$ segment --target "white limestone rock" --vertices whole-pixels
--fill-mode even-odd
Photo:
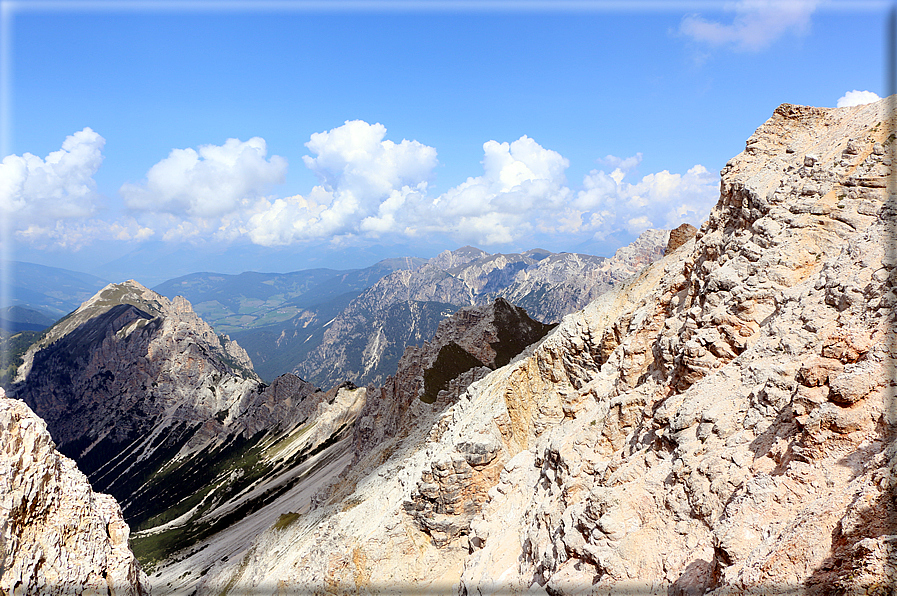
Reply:
[[[22,402],[7,398],[0,388],[0,546],[3,558],[0,567],[0,591],[5,594],[105,594],[135,596],[149,593],[145,577],[128,546],[129,529],[114,498],[93,492],[86,478],[77,468],[74,462],[57,452],[43,421]]]
[[[211,570],[199,593],[213,593],[225,587],[270,594],[297,589],[367,593],[414,588],[428,593],[677,594],[799,593],[804,594],[883,593],[893,578],[897,446],[890,428],[897,422],[894,391],[895,335],[897,203],[887,188],[895,124],[888,101],[834,110],[782,104],[723,170],[719,202],[693,239],[563,321],[554,332],[521,358],[475,382],[430,428],[412,428],[370,475],[357,481],[345,495],[282,533],[269,532],[256,539],[249,558]],[[421,501],[439,493],[444,488],[436,521],[446,530],[469,518],[468,533],[432,535],[413,522]],[[465,468],[464,450],[486,435],[502,445],[482,472]]]

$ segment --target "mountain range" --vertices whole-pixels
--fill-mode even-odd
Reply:
[[[246,349],[261,377],[268,380],[290,371],[320,386],[330,386],[346,380],[361,385],[381,383],[395,368],[406,346],[420,343],[434,334],[439,321],[463,306],[486,304],[500,296],[526,309],[536,319],[550,324],[580,308],[613,285],[662,255],[670,233],[651,229],[610,258],[534,249],[521,254],[491,254],[472,246],[444,252],[429,260],[412,258],[388,259],[366,269],[343,271],[321,269],[282,274],[245,273],[234,276],[200,273],[173,279],[153,289],[171,298],[179,294],[189,299],[198,313],[220,332],[228,333]]]
[[[890,247],[897,235],[897,205],[889,188],[896,124],[892,99],[840,110],[782,104],[721,172],[720,199],[699,231],[682,228],[621,254],[621,268],[573,254],[488,255],[468,247],[386,272],[366,287],[339,294],[339,277],[326,270],[264,283],[281,294],[329,284],[344,301],[320,327],[320,340],[306,358],[333,384],[320,388],[290,372],[262,383],[246,350],[200,318],[185,297],[169,299],[132,281],[107,286],[49,329],[24,354],[10,393],[25,404],[0,400],[5,443],[0,468],[21,470],[26,480],[5,492],[2,542],[9,562],[0,571],[0,587],[60,593],[73,585],[52,584],[64,567],[76,586],[108,585],[110,593],[240,594],[420,592],[454,594],[639,594],[888,593],[897,564],[895,401],[897,261]],[[119,514],[104,497],[91,497],[82,480],[64,481],[103,507],[32,507],[31,487],[70,467],[66,455],[77,463],[96,490],[110,492],[122,506]],[[136,529],[130,541],[146,577],[122,549],[128,523]],[[24,428],[43,425],[63,452]],[[110,539],[93,532],[99,515]],[[35,439],[45,455],[29,457]],[[72,529],[41,533],[43,527]]]

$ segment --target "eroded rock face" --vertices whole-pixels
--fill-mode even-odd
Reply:
[[[3,559],[0,568],[0,590],[5,594],[71,594],[76,593],[130,595],[148,594],[146,579],[128,546],[129,529],[115,500],[110,496],[93,492],[89,483],[73,462],[56,451],[44,422],[20,401],[7,398],[0,388],[0,528],[0,544]]]
[[[628,304],[600,300],[586,309],[576,328],[564,326],[533,355],[534,361],[504,393],[512,428],[505,438],[541,470],[537,478],[522,471],[508,489],[526,510],[517,527],[507,530],[494,522],[508,497],[492,500],[473,527],[472,541],[485,546],[466,561],[461,583],[471,592],[496,570],[491,561],[519,559],[512,585],[527,587],[534,576],[539,584],[562,594],[613,586],[655,593],[736,593],[790,589],[813,594],[871,590],[887,584],[895,562],[887,548],[896,521],[892,489],[897,461],[888,427],[893,424],[894,260],[888,249],[894,238],[893,199],[870,176],[886,176],[891,162],[875,148],[894,127],[884,103],[838,111],[783,105],[748,141],[746,151],[725,167],[720,201],[684,259],[681,250],[643,274],[643,280],[626,289]],[[554,425],[544,413],[562,410],[570,422]]]
[[[491,305],[484,307],[470,307],[463,309],[441,322],[435,335],[422,345],[407,347],[395,375],[389,377],[383,386],[378,388],[369,387],[366,405],[360,416],[355,433],[357,459],[388,438],[395,438],[416,426],[416,420],[423,415],[423,410],[440,411],[457,399],[471,383],[485,376],[488,372],[506,364],[526,348],[544,337],[552,327],[531,319],[526,312],[499,298]]]
[[[437,417],[473,383],[497,368],[506,364],[528,347],[542,339],[553,327],[531,319],[524,310],[498,298],[492,305],[464,308],[441,322],[435,335],[421,345],[407,347],[395,375],[389,377],[382,387],[368,387],[366,402],[357,419],[353,434],[354,462],[342,475],[342,487],[323,491],[316,498],[317,503],[332,502],[344,497],[347,488],[353,488],[362,477],[388,457],[410,433],[433,427]],[[494,459],[500,447],[497,442],[479,441],[467,445],[464,457],[457,458],[458,474],[444,474],[445,467],[433,472],[438,479],[431,490],[423,486],[422,491],[432,497],[432,502],[423,503],[414,512],[415,522],[438,541],[452,540],[465,531],[476,508],[465,507],[463,520],[449,523],[449,531],[442,531],[436,518],[447,498],[459,502],[470,497],[481,500],[493,482],[472,471],[485,472],[489,478],[497,473],[495,466],[485,466]],[[465,494],[454,494],[460,482],[465,482]]]
[[[355,484],[342,501],[319,509],[298,528],[261,535],[242,564],[213,568],[203,587],[211,592],[226,586],[269,593],[301,587],[368,592],[413,587],[430,593],[497,594],[545,591],[550,593],[739,594],[792,592],[810,594],[873,593],[887,589],[895,571],[897,447],[894,440],[895,282],[895,199],[886,189],[894,124],[887,101],[839,110],[781,105],[722,172],[721,198],[697,236],[563,322],[527,355],[475,382],[429,428],[412,428],[378,468]],[[426,512],[429,527],[416,518]]]

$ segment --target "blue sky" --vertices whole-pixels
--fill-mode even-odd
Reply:
[[[891,3],[742,0],[734,3],[491,2],[488,10],[457,2],[268,3],[263,9],[241,3],[4,2],[6,114],[0,172],[0,209],[5,217],[4,251],[6,257],[104,274],[162,279],[197,268],[222,271],[299,269],[311,266],[355,266],[393,254],[429,255],[470,243],[492,252],[545,248],[608,254],[646,228],[701,222],[715,201],[719,171],[781,102],[834,107],[850,91],[867,91],[884,97],[885,22]]]

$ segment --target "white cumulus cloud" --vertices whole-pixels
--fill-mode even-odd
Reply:
[[[680,33],[696,41],[718,47],[730,47],[740,51],[761,51],[789,32],[804,33],[810,28],[811,16],[819,5],[819,0],[740,0],[734,3],[735,16],[731,25],[707,20],[698,15],[687,15],[680,24]]]
[[[557,152],[543,147],[526,135],[512,142],[487,141],[483,146],[482,172],[436,197],[428,195],[428,181],[436,164],[436,151],[415,141],[392,142],[385,139],[386,127],[354,121],[325,133],[313,134],[307,146],[315,156],[306,156],[305,163],[322,181],[305,195],[260,201],[246,217],[244,229],[254,243],[270,246],[289,244],[305,240],[328,238],[335,242],[353,238],[418,237],[429,234],[447,234],[459,243],[468,242],[485,246],[510,243],[542,234],[576,234],[582,237],[604,237],[617,232],[637,233],[649,227],[674,227],[685,221],[699,225],[718,197],[717,179],[699,164],[683,175],[665,171],[649,174],[630,184],[626,178],[641,161],[641,154],[623,158],[608,156],[598,161],[614,169],[610,174],[597,169],[587,174],[579,191],[569,187],[565,174],[570,162]]]
[[[62,148],[43,159],[27,154],[7,157],[0,166],[0,209],[14,217],[16,237],[34,245],[76,248],[102,238],[136,242],[152,238],[170,242],[235,241],[245,237],[257,245],[276,246],[326,239],[335,244],[396,238],[449,237],[455,242],[489,246],[525,242],[539,243],[541,237],[561,235],[575,243],[626,233],[637,234],[649,227],[674,227],[685,221],[699,226],[718,197],[717,178],[698,164],[683,174],[660,171],[635,178],[634,170],[641,162],[641,154],[621,158],[610,155],[598,160],[606,170],[594,169],[572,188],[565,177],[570,162],[556,151],[544,147],[526,135],[512,142],[489,140],[483,144],[482,172],[434,197],[429,188],[437,164],[437,150],[413,140],[391,141],[384,126],[356,120],[310,136],[304,163],[320,180],[306,193],[283,197],[264,194],[286,176],[286,159],[268,155],[264,139],[229,139],[222,145],[205,145],[195,149],[176,149],[149,169],[143,183],[121,185],[120,193],[130,211],[109,214],[105,221],[96,218],[98,198],[93,177],[102,160],[103,139],[89,128],[67,138]]]
[[[155,231],[132,218],[124,217],[111,221],[107,221],[95,218],[85,219],[58,219],[53,222],[31,223],[14,231],[14,235],[17,240],[24,241],[39,249],[52,248],[61,248],[76,251],[95,242],[105,240],[132,241],[141,242],[155,236]]]
[[[683,175],[665,170],[643,176],[639,181],[632,183],[625,181],[626,174],[617,168],[611,175],[603,171],[593,170],[584,178],[583,187],[571,202],[571,207],[576,210],[582,223],[579,229],[570,231],[592,231],[599,239],[621,229],[634,234],[649,228],[673,228],[684,222],[699,226],[718,198],[718,179],[700,165],[695,165]]]
[[[55,227],[56,220],[63,220],[88,217],[97,210],[100,197],[96,194],[96,185],[93,177],[103,161],[102,150],[106,140],[89,127],[65,138],[60,150],[52,152],[44,159],[29,153],[6,156],[0,164],[0,207],[7,217],[11,217],[16,231],[32,228]]]
[[[303,157],[307,167],[317,175],[321,183],[313,188],[307,196],[296,196],[271,202],[250,217],[248,223],[249,236],[254,242],[264,245],[283,245],[307,239],[360,234],[375,237],[398,230],[403,232],[405,225],[399,219],[409,219],[415,211],[414,203],[422,200],[437,162],[437,150],[416,141],[403,140],[399,143],[384,139],[387,131],[384,125],[355,120],[326,132],[312,134],[305,146],[315,155]]]
[[[275,184],[283,182],[287,168],[287,160],[275,155],[268,160],[266,142],[263,138],[255,137],[244,142],[231,138],[222,145],[202,145],[197,149],[173,149],[168,156],[150,168],[145,181],[139,184],[125,183],[119,191],[128,207],[137,211],[163,212],[198,218],[217,217],[232,212],[263,195]]]
[[[843,96],[837,100],[836,108],[848,107],[866,104],[875,102],[881,99],[876,93],[869,91],[862,91],[854,90],[848,92]]]
[[[441,195],[432,202],[431,228],[450,232],[460,239],[486,245],[509,242],[531,229],[534,216],[562,206],[571,190],[566,186],[565,171],[570,162],[558,153],[544,148],[531,138],[524,136],[511,143],[490,140],[484,144],[483,175],[471,178]]]

